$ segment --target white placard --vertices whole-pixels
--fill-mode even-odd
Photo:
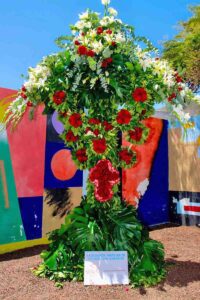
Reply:
[[[128,258],[127,251],[85,251],[84,270],[84,285],[108,285],[121,284],[125,285],[129,284],[128,273]]]

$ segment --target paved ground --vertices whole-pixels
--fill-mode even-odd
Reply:
[[[170,269],[167,278],[165,282],[153,288],[141,289],[132,289],[128,287],[119,286],[103,287],[84,287],[82,283],[66,283],[62,290],[55,288],[54,283],[44,279],[39,279],[33,276],[29,269],[40,262],[39,254],[44,247],[37,247],[23,250],[13,253],[0,256],[0,299],[3,300],[39,300],[54,299],[58,300],[62,299],[73,300],[126,300],[130,299],[169,300],[179,300],[177,299],[185,300],[200,299],[200,228],[194,227],[176,227],[151,231],[151,237],[164,243],[166,252],[166,260],[175,263]]]

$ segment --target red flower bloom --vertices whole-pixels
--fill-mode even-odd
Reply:
[[[109,131],[113,129],[114,128],[112,124],[106,121],[104,121],[103,124],[105,131]]]
[[[88,157],[86,153],[86,149],[84,148],[80,149],[76,151],[76,156],[80,163],[81,162],[82,163],[87,161],[88,159]]]
[[[120,160],[121,160],[125,161],[127,165],[131,163],[133,156],[133,154],[131,153],[129,153],[127,149],[123,149],[125,150],[121,150],[119,153]]]
[[[89,179],[95,186],[95,198],[100,202],[105,202],[111,200],[113,196],[112,186],[120,182],[119,172],[114,168],[109,160],[99,160],[95,167],[90,170]]]
[[[130,130],[129,133],[130,139],[131,139],[138,142],[140,141],[142,137],[143,129],[139,127],[137,127],[133,130]]]
[[[100,132],[98,129],[94,129],[96,130],[93,130],[93,133],[96,135],[94,136],[98,136]]]
[[[110,58],[108,58],[104,60],[103,61],[101,65],[103,68],[107,68],[109,64],[110,64],[114,61],[113,60],[110,56]]]
[[[69,121],[70,125],[76,128],[80,127],[82,124],[81,115],[78,113],[74,113],[69,117]]]
[[[66,93],[63,91],[56,91],[53,96],[53,99],[54,103],[58,105],[61,104],[66,96]]]
[[[110,57],[106,59],[108,64],[112,63],[113,61],[114,60]]]
[[[118,124],[129,124],[131,120],[132,117],[129,111],[125,109],[123,109],[119,111],[116,119]]]
[[[89,124],[97,125],[101,123],[99,119],[95,118],[90,118],[88,121]]]
[[[112,43],[113,48],[114,47],[116,46],[116,42],[114,40]]]
[[[90,57],[94,57],[96,53],[92,50],[88,50],[86,55]]]
[[[178,88],[178,91],[182,91],[183,89],[180,85]]]
[[[94,140],[92,141],[93,143],[93,148],[96,153],[100,154],[104,153],[107,148],[106,142],[105,138],[103,138],[101,139]]]
[[[81,45],[78,47],[77,53],[80,55],[87,55],[87,48],[85,46]]]
[[[98,36],[99,35],[103,33],[103,28],[102,27],[98,27],[96,33],[97,31]]]
[[[108,64],[106,60],[103,60],[102,65],[101,63],[102,68],[107,68],[108,66]]]
[[[27,104],[28,107],[32,107],[33,106],[32,102],[28,101]]]
[[[76,142],[78,139],[78,137],[74,135],[74,133],[70,130],[69,130],[66,135],[66,141],[71,142]]]
[[[177,73],[175,75],[176,82],[179,83],[183,82],[183,80],[181,76]]]
[[[147,93],[145,89],[141,87],[139,87],[135,89],[132,94],[132,98],[137,102],[145,102],[147,99]]]
[[[109,29],[107,30],[106,31],[107,34],[112,34],[112,30]]]
[[[23,92],[26,92],[26,87],[23,85],[21,89]]]
[[[22,92],[20,95],[23,99],[27,99],[27,98],[26,94]]]
[[[85,131],[86,134],[91,131],[92,133],[92,129],[89,127],[87,127]]]
[[[171,101],[176,98],[176,94],[174,93],[172,93],[168,98],[168,102],[172,102]]]
[[[78,46],[80,45],[80,42],[77,40],[75,40],[74,44]]]

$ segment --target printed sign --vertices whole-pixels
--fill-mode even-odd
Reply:
[[[128,273],[128,258],[127,251],[85,251],[84,272],[84,285],[107,285],[122,284],[124,285],[129,284]]]

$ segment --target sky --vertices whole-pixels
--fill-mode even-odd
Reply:
[[[89,8],[99,12],[103,12],[103,7],[100,0],[4,0],[0,0],[0,87],[18,89],[23,84],[24,80],[21,76],[22,74],[26,75],[28,67],[33,67],[40,61],[42,57],[51,53],[55,53],[58,49],[54,42],[56,37],[70,33],[68,25],[77,22],[78,14]],[[134,26],[137,35],[141,35],[150,39],[156,47],[161,47],[161,41],[172,38],[177,32],[177,22],[181,20],[186,20],[192,15],[188,10],[188,6],[198,4],[200,1],[192,0],[112,0],[110,6],[118,10],[119,16],[124,22]]]

